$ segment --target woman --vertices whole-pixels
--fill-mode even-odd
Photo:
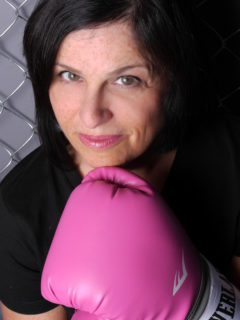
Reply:
[[[60,306],[53,305],[41,297],[40,288],[41,271],[55,230],[65,204],[71,192],[86,174],[94,168],[102,166],[120,166],[135,173],[149,182],[162,194],[185,227],[198,249],[223,272],[234,277],[237,285],[239,280],[238,271],[240,250],[238,220],[240,205],[238,194],[240,188],[239,151],[240,143],[239,120],[229,116],[217,116],[197,128],[194,115],[199,97],[195,95],[195,75],[193,47],[193,36],[189,31],[190,17],[182,9],[179,1],[159,0],[120,1],[86,0],[41,0],[27,23],[24,38],[24,48],[35,97],[39,133],[43,145],[27,157],[11,172],[1,185],[0,216],[1,239],[0,258],[0,295],[4,319],[67,319],[66,311]]]

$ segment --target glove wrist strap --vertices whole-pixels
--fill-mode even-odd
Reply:
[[[204,270],[203,275],[203,281],[202,286],[198,300],[190,314],[188,319],[197,320],[240,320],[240,293],[236,287],[224,276],[220,273],[203,257]]]

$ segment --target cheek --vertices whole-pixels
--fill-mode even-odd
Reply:
[[[161,98],[160,100],[158,96],[149,96],[151,97],[146,97],[146,99],[142,99],[138,109],[136,113],[135,114],[135,123],[136,127],[143,136],[142,138],[149,139],[151,139],[153,135],[155,136],[160,130],[162,126],[163,122],[162,110],[161,103]]]
[[[146,120],[146,124],[151,132],[153,133],[151,134],[157,133],[159,132],[163,125],[163,111],[162,107],[164,96],[164,92],[158,93],[157,94],[155,90],[146,101],[144,101],[146,108],[145,107]]]
[[[142,99],[140,104],[139,100],[138,108],[134,108],[134,106],[132,106],[131,112],[125,117],[125,121],[124,126],[129,135],[129,142],[132,149],[138,154],[142,153],[152,142],[156,136],[159,132],[162,126],[162,117],[161,104],[158,103],[158,99],[155,103],[150,104],[148,99]]]
[[[65,123],[69,121],[73,116],[76,112],[76,108],[74,108],[74,99],[73,95],[69,94],[64,90],[63,90],[56,85],[52,85],[49,90],[49,96],[53,111],[57,120],[60,125]]]

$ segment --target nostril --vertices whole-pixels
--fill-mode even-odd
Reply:
[[[80,112],[80,116],[81,120],[87,128],[93,129],[104,123],[108,122],[113,116],[113,115],[110,110],[106,109],[108,108],[99,107],[99,108],[90,107],[87,109],[86,107],[86,110]]]

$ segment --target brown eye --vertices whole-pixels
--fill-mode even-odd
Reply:
[[[131,86],[136,84],[140,82],[140,79],[136,78],[138,77],[130,76],[122,76],[118,78],[116,82],[118,84],[125,86]]]
[[[77,75],[73,73],[66,71],[62,71],[64,72],[61,72],[60,76],[65,80],[75,82],[80,80],[81,79],[80,76]]]

